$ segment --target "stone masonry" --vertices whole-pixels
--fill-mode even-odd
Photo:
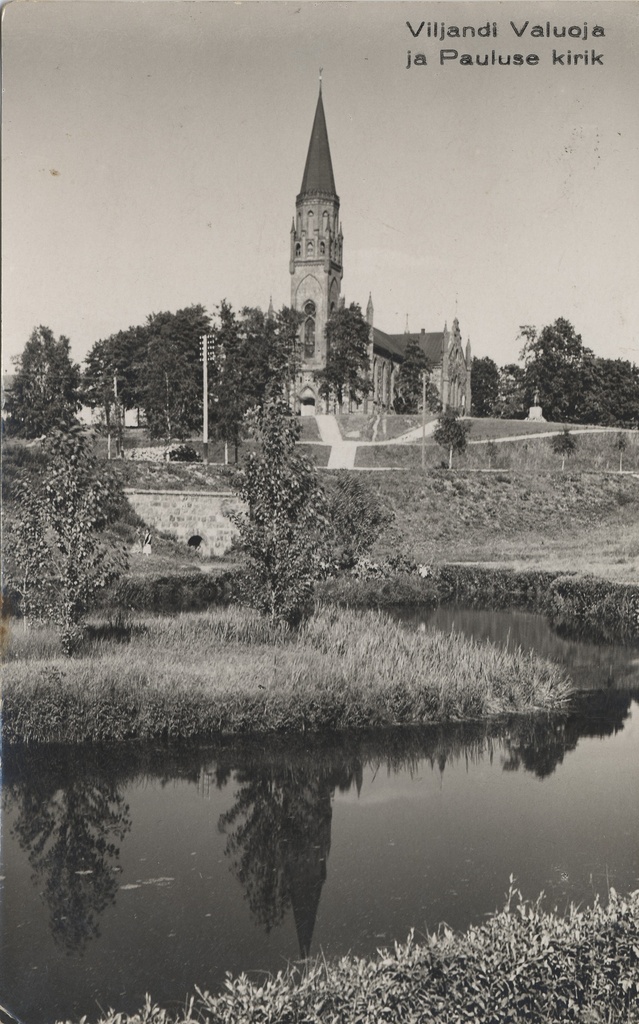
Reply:
[[[229,551],[237,529],[228,517],[229,512],[241,510],[242,504],[232,492],[160,490],[143,490],[127,488],[124,492],[134,510],[148,526],[173,536],[186,544],[193,537],[202,537],[200,550],[205,557],[220,556]]]

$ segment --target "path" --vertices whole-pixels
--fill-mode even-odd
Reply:
[[[322,444],[331,447],[327,469],[355,469],[357,447],[399,445],[410,444],[420,441],[422,437],[422,425],[394,438],[381,440],[364,441],[345,440],[342,435],[336,417],[330,414],[319,414],[315,416]],[[540,438],[547,438],[561,434],[562,430],[557,429],[492,438],[469,439],[469,444],[505,443]],[[571,428],[571,434],[614,432],[612,428],[604,427],[588,427],[584,428]],[[425,427],[425,437],[431,437],[439,422],[435,419],[429,421]],[[376,420],[375,427],[379,424]]]
[[[323,414],[315,417],[318,427],[322,443],[331,446],[331,449],[327,469],[354,469],[357,446],[356,442],[343,440],[335,415]]]

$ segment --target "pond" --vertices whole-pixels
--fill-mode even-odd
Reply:
[[[137,746],[118,750],[5,750],[0,935],[0,1001],[28,1024],[88,1015],[91,1020],[110,1007],[131,1012],[142,1005],[147,990],[163,1005],[179,1007],[195,986],[216,988],[228,972],[276,970],[309,954],[373,953],[376,948],[436,928],[441,921],[461,929],[502,905],[512,872],[526,897],[545,891],[548,905],[563,911],[571,901],[591,902],[595,893],[636,888],[639,883],[639,688],[621,685],[635,680],[631,648],[601,649],[599,691],[584,696],[571,711],[562,714],[378,733],[299,738],[254,738],[176,749]],[[515,623],[531,623],[514,612],[510,640],[517,643]],[[487,625],[475,612],[476,634]],[[455,628],[462,628],[462,612],[456,609]]]

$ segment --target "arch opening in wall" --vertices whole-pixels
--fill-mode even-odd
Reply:
[[[316,396],[312,389],[307,387],[300,393],[300,412],[301,416],[308,416],[315,415],[316,409]]]
[[[189,537],[187,542],[187,546],[192,550],[196,552],[199,551],[204,543],[204,538],[199,534],[194,534]]]

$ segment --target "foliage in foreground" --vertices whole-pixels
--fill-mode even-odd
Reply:
[[[35,659],[18,650],[4,671],[3,737],[6,742],[76,742],[139,739],[188,739],[223,734],[275,731],[299,732],[368,728],[484,718],[493,715],[562,707],[571,693],[570,685],[560,667],[521,652],[507,652],[492,644],[478,644],[458,634],[429,634],[404,628],[385,613],[322,609],[296,631],[263,616],[233,607],[212,614],[184,615],[171,620],[151,618],[133,626],[128,641],[96,641],[85,656],[68,661],[42,648]]]
[[[136,1015],[109,1013],[99,1024],[250,1024],[376,1024],[381,1021],[450,1024],[466,1021],[500,1024],[566,1022],[589,1024],[639,1021],[639,889],[624,898],[611,889],[606,907],[597,899],[592,907],[581,910],[572,905],[565,917],[543,909],[541,899],[526,902],[512,884],[503,910],[492,915],[486,922],[457,935],[445,926],[416,944],[412,932],[406,944],[382,950],[370,959],[347,956],[332,964],[318,959],[255,983],[245,975],[227,979],[225,989],[217,995],[198,989],[183,1012],[171,1013],[153,1004],[149,996],[145,1007]]]
[[[329,529],[328,512],[324,493],[318,482],[314,466],[296,450],[299,428],[285,402],[272,401],[253,411],[247,421],[256,441],[256,450],[249,453],[244,467],[239,476],[238,494],[249,510],[231,514],[239,532],[241,545],[248,558],[248,566],[243,578],[243,595],[246,602],[282,622],[296,623],[312,599],[315,582],[323,575],[328,556],[326,541]]]
[[[42,443],[43,457],[38,475],[28,477],[18,483],[7,515],[4,542],[6,555],[5,580],[7,587],[19,595],[23,616],[53,622],[61,628],[63,650],[68,654],[76,647],[82,637],[82,623],[88,609],[125,568],[126,558],[123,549],[104,541],[104,529],[121,513],[122,493],[115,480],[98,466],[85,431],[77,425],[52,430]]]

